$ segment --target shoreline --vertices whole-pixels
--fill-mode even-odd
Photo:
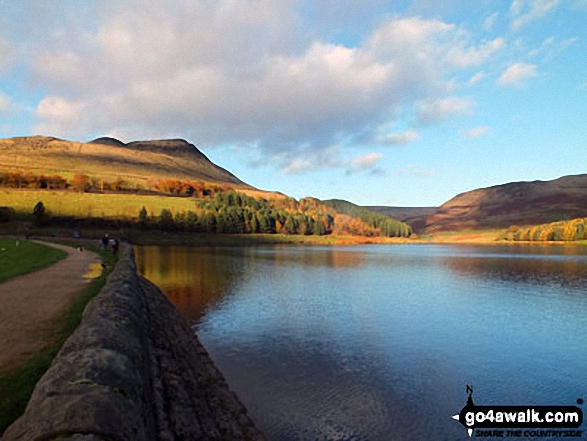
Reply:
[[[137,274],[132,247],[127,245],[121,252],[120,259],[103,289],[86,307],[81,324],[65,343],[48,370],[37,384],[24,414],[7,429],[2,437],[3,441],[54,439],[62,437],[84,440],[110,440],[139,439],[143,440],[190,439],[261,441],[265,439],[247,415],[246,409],[232,391],[185,320],[157,287]]]
[[[511,246],[521,245],[538,246],[550,246],[557,245],[561,246],[580,247],[587,246],[587,240],[575,241],[511,241],[499,238],[506,230],[504,229],[480,230],[446,231],[431,234],[415,235],[411,238],[391,237],[339,236],[323,235],[325,236],[272,234],[218,234],[171,232],[152,230],[101,228],[83,229],[83,238],[74,238],[74,228],[54,228],[46,227],[33,230],[36,238],[61,243],[87,243],[93,241],[98,242],[105,232],[109,232],[112,237],[116,237],[133,245],[146,246],[152,245],[167,246],[241,247],[274,245],[309,246],[339,246],[372,245],[425,244],[470,245]],[[0,237],[13,238],[24,238],[25,232],[13,230],[1,235]]]

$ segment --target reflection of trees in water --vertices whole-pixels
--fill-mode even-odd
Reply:
[[[364,264],[364,253],[357,250],[342,250],[335,247],[326,249],[324,248],[302,247],[296,248],[287,245],[287,249],[280,247],[269,248],[250,252],[249,255],[259,259],[263,259],[270,260],[278,264],[295,264],[316,267],[329,267],[338,268],[358,266]]]
[[[363,253],[347,250],[308,248],[289,248],[285,251],[282,247],[260,248],[202,248],[144,246],[134,248],[139,273],[157,285],[167,296],[190,322],[196,321],[206,309],[232,291],[235,285],[240,283],[252,276],[255,271],[261,270],[260,263],[269,261],[270,265],[277,267],[284,265],[301,265],[305,266],[342,268],[362,265],[364,261]]]
[[[556,285],[573,288],[583,288],[587,286],[587,261],[584,256],[569,256],[553,255],[549,257],[543,255],[544,253],[536,253],[535,257],[529,255],[496,257],[468,256],[447,257],[441,261],[452,271],[460,275],[473,276],[478,278],[498,280],[511,283],[520,283],[540,285]]]
[[[183,247],[169,247],[146,246],[134,248],[139,273],[157,285],[176,306],[188,321],[192,322],[198,319],[206,308],[220,300],[229,292],[240,272],[228,255],[214,250]]]

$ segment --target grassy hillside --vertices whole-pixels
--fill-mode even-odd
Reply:
[[[83,218],[136,218],[143,206],[147,209],[148,214],[156,216],[164,209],[168,209],[175,213],[183,211],[193,210],[195,206],[195,199],[187,197],[173,197],[158,195],[116,194],[84,193],[62,190],[34,190],[0,189],[0,206],[11,207],[19,214],[31,214],[35,205],[41,200],[46,208],[53,216]]]
[[[454,230],[489,228],[506,228],[512,225],[532,225],[584,217],[587,216],[587,174],[567,176],[551,181],[516,182],[476,190],[463,193],[453,198],[439,207],[433,215],[427,218],[426,231],[431,232],[446,230]]]
[[[339,213],[360,219],[370,226],[379,230],[382,236],[391,237],[409,237],[412,233],[411,227],[407,224],[380,213],[375,212],[349,202],[348,201],[332,199],[332,200],[321,201],[326,205],[334,209]]]
[[[171,140],[139,141],[126,144],[111,138],[101,138],[89,143],[73,142],[49,137],[35,136],[0,140],[0,172],[11,171],[30,172],[34,174],[60,175],[69,180],[76,174],[85,174],[97,179],[115,181],[120,178],[137,185],[146,186],[150,180],[168,178],[230,184],[234,188],[253,189],[226,170],[214,164],[193,145],[183,140]]]
[[[268,198],[247,195],[241,192],[231,191],[220,192],[204,197],[195,197],[148,194],[106,193],[89,193],[66,190],[26,189],[6,189],[0,189],[0,208],[7,207],[13,209],[17,218],[30,221],[37,219],[39,225],[67,225],[71,219],[94,219],[93,225],[100,225],[101,221],[122,221],[129,226],[167,231],[213,233],[254,233],[261,234],[357,236],[372,237],[409,237],[411,230],[407,225],[385,216],[370,212],[352,204],[326,204],[316,199],[306,198],[299,201],[283,196]],[[41,223],[32,211],[40,201],[49,214]],[[343,212],[339,212],[333,205],[338,205]]]

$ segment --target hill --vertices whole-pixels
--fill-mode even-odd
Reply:
[[[192,144],[182,139],[141,141],[125,143],[113,138],[100,138],[88,143],[73,142],[50,137],[34,136],[32,137],[20,137],[0,140],[0,171],[18,171],[36,174],[60,174],[67,178],[77,174],[85,174],[93,178],[114,181],[121,177],[130,182],[142,185],[153,179],[181,179],[229,185],[244,190],[253,188],[226,170],[214,164]]]
[[[479,189],[460,194],[440,206],[435,213],[427,218],[425,228],[427,232],[446,230],[454,230],[488,228],[504,228],[514,225],[533,225],[577,218],[587,217],[587,174],[562,177],[556,180],[548,181],[516,182]]]
[[[330,200],[320,201],[325,205],[335,210],[340,214],[346,215],[351,217],[360,219],[371,227],[379,229],[384,236],[399,237],[409,237],[412,233],[412,228],[407,224],[389,216],[365,208],[344,200],[332,199]]]
[[[379,206],[365,206],[366,209],[386,215],[408,224],[409,224],[416,233],[420,232],[425,226],[427,217],[435,213],[436,207],[401,207]]]

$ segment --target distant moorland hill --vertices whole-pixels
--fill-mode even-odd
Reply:
[[[100,138],[88,143],[73,142],[50,137],[34,136],[32,137],[20,137],[0,140],[0,171],[16,171],[50,175],[57,174],[69,178],[76,174],[84,174],[94,178],[112,181],[122,177],[127,181],[142,185],[153,179],[180,179],[230,185],[232,187],[242,189],[254,189],[226,170],[214,164],[192,144],[180,139],[166,140],[139,141],[127,143],[111,138]]]
[[[455,230],[483,228],[504,228],[514,225],[531,225],[587,217],[587,174],[562,177],[556,180],[548,181],[516,182],[479,189],[459,194],[439,207],[434,214],[427,217],[425,228],[427,232],[446,230]]]
[[[410,225],[415,232],[419,232],[426,226],[426,218],[434,213],[437,207],[401,207],[379,206],[365,206],[366,209],[380,213],[391,217],[406,223]]]

